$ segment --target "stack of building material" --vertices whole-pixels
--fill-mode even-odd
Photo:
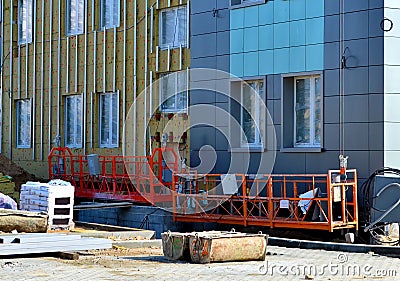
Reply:
[[[48,233],[44,234],[36,233],[32,233],[28,234],[6,235],[0,235],[0,256],[13,255],[17,255],[58,252],[91,250],[98,249],[108,249],[112,247],[111,240],[107,239],[91,238],[83,238],[79,235],[62,234]]]
[[[1,172],[0,174],[0,192],[11,197],[15,201],[18,203],[19,201],[19,192],[15,190],[15,184],[10,176],[4,175]]]
[[[32,182],[28,182],[22,185],[20,197],[20,209],[23,210],[35,212],[43,212],[48,214],[48,229],[67,229],[71,230],[74,226],[73,219],[74,189],[74,187],[68,183],[64,182],[51,182],[47,184],[46,183]]]

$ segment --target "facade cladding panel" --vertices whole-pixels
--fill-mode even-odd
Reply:
[[[379,0],[359,1],[322,0],[315,1],[297,0],[270,0],[266,1],[200,1],[202,5],[192,7],[192,17],[202,19],[202,28],[196,27],[193,20],[191,28],[193,39],[210,36],[218,43],[229,34],[229,60],[223,60],[225,64],[217,64],[222,56],[199,46],[191,54],[192,68],[207,67],[228,70],[232,75],[247,81],[263,79],[265,83],[265,102],[274,122],[277,141],[274,173],[326,173],[328,169],[338,169],[341,148],[349,158],[349,167],[358,169],[360,179],[365,179],[376,169],[383,166],[400,167],[400,139],[395,135],[400,117],[395,107],[400,91],[400,85],[395,77],[400,68],[399,58],[396,54],[400,41],[400,1]],[[221,129],[217,125],[214,131],[206,128],[210,136],[206,142],[196,141],[190,148],[194,166],[200,164],[199,152],[206,144],[209,151],[211,146],[219,157],[212,171],[219,173],[227,173],[231,158],[239,159],[229,137],[222,142],[226,147],[218,144],[217,132]],[[322,128],[311,136],[320,135],[320,143],[313,147],[296,143],[296,135],[300,132],[307,137],[319,121]],[[237,105],[230,102],[225,104],[234,116],[239,109]],[[201,139],[202,130],[197,129],[192,132],[192,139]],[[220,31],[217,27],[229,20],[229,30]],[[319,79],[317,83],[302,83],[310,77]],[[299,89],[311,94],[299,99]],[[269,151],[265,149],[251,154],[268,155]],[[192,100],[191,105],[202,102],[200,97]],[[308,89],[316,84],[320,85],[318,91]],[[235,83],[231,83],[231,94],[233,94]],[[316,123],[307,123],[313,116]],[[220,106],[217,102],[211,101],[211,105]],[[315,103],[320,92],[321,98]],[[249,173],[255,172],[250,166]],[[201,95],[203,91],[197,91],[197,95]],[[304,87],[300,88],[299,80]]]

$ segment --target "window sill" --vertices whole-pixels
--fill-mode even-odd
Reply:
[[[323,148],[319,147],[294,147],[292,148],[284,148],[280,149],[280,152],[285,153],[318,153],[323,152]]]
[[[260,153],[268,151],[263,147],[239,147],[237,148],[232,148],[228,151],[234,153],[241,153],[254,152],[258,152]]]

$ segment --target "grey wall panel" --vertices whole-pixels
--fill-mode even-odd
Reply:
[[[370,66],[369,69],[369,82],[368,80],[369,86],[369,93],[383,93],[384,91],[384,67],[382,66]]]
[[[210,33],[212,34],[208,34],[193,36],[191,38],[191,54],[195,57],[199,57],[216,56],[216,46],[217,48],[216,39],[216,33]]]
[[[217,129],[215,129],[216,144],[215,149],[218,150],[225,151],[230,149],[231,148],[230,141],[230,137],[228,134],[227,137],[224,133]]]
[[[217,151],[217,161],[215,165],[215,167],[213,171],[215,173],[220,173],[223,171],[228,171],[229,168],[231,164],[231,153],[230,153],[226,151]]]
[[[229,44],[230,40],[230,33],[229,31],[225,31],[223,32],[219,32],[217,38],[217,49],[216,54],[219,55],[229,55],[230,53],[230,48]]]
[[[198,150],[205,145],[209,145],[215,148],[216,146],[215,142],[216,138],[216,133],[214,128],[207,126],[196,126],[190,129],[196,137],[191,137],[190,140],[190,144],[192,149],[194,150]]]
[[[196,0],[190,2],[191,4],[191,12],[192,14],[201,13],[209,11],[212,11],[215,7],[216,9],[217,1],[217,0],[202,0],[200,1]],[[222,0],[218,0],[218,3],[220,1]]]
[[[375,151],[384,149],[384,135],[383,122],[379,122],[375,123],[369,123],[369,150],[373,150]]]
[[[216,17],[213,17],[211,12],[207,12],[209,13],[204,13],[196,14],[192,15],[190,20],[191,28],[191,35],[193,36],[200,35],[202,34],[215,32],[216,27],[217,23]]]
[[[384,3],[384,0],[369,0],[369,8],[372,9],[383,7]]]
[[[340,148],[340,128],[339,124],[325,124],[324,127],[324,149],[328,151],[338,151]]]
[[[217,9],[224,9],[229,8],[230,4],[230,0],[216,0],[217,4]]]
[[[217,56],[217,69],[225,72],[228,73],[230,72],[230,55],[224,55],[222,56]]]
[[[326,96],[330,96],[339,95],[339,79],[340,75],[339,74],[339,70],[325,70],[324,73],[324,95]]]
[[[368,110],[369,116],[369,122],[383,122],[384,120],[384,94],[374,94],[370,93],[369,96],[369,106]]]
[[[370,174],[369,171],[369,152],[367,151],[352,151],[346,150],[345,153],[349,157],[348,162],[348,168],[357,168],[358,175],[359,179],[360,180],[360,178],[368,178]],[[361,184],[362,180],[360,182],[360,186]]]
[[[275,75],[273,75],[274,82],[273,84],[274,88],[273,93],[273,99],[280,99],[281,97],[281,86],[282,80],[281,75],[277,74]],[[271,96],[270,93],[269,96]]]
[[[385,122],[384,125],[384,148],[385,150],[396,151],[400,151],[400,123],[394,122]],[[400,158],[399,161],[400,163]]]
[[[368,95],[366,94],[362,94],[364,95],[346,95],[344,98],[344,113],[346,122],[368,122],[368,120],[369,114],[368,116],[369,102]]]
[[[369,65],[382,65],[384,61],[384,37],[376,37],[374,38],[370,38],[369,41]]]
[[[375,37],[382,36],[384,35],[384,31],[382,30],[380,25],[382,20],[384,17],[384,12],[383,8],[379,8],[379,9],[370,10],[369,13],[369,37]]]
[[[325,15],[339,14],[340,12],[340,1],[336,0],[325,0],[324,7],[325,11]]]
[[[219,9],[217,15],[216,14],[217,24],[217,32],[225,31],[229,31],[230,29],[230,19],[229,14],[230,10],[228,9]]]
[[[346,66],[349,67],[353,67],[368,66],[369,62],[369,40],[367,39],[357,39],[359,40],[354,40],[346,41],[345,43],[345,47],[347,47],[346,54]]]
[[[337,69],[340,67],[341,61],[340,46],[339,42],[335,42],[331,43],[325,43],[324,46],[324,68],[327,69]]]
[[[367,38],[368,36],[368,11],[359,11],[361,12],[357,12],[349,13],[345,14],[345,19],[344,36],[345,40],[350,40],[354,39]]]
[[[272,75],[268,75],[266,78],[266,95],[267,99],[274,99],[274,76]]]
[[[368,93],[368,87],[369,89],[368,81],[369,77],[368,76],[368,67],[360,67],[356,68],[351,68],[345,69],[344,77],[344,81],[345,85],[344,84],[345,93],[346,95],[359,94],[363,94]]]
[[[345,149],[348,150],[361,151],[368,150],[368,140],[369,134],[368,132],[369,128],[369,124],[367,123],[347,123],[344,125],[345,135]]]
[[[304,153],[286,153],[278,152],[276,156],[276,159],[274,168],[273,173],[306,173],[306,154]]]
[[[335,151],[326,151],[328,152],[320,153],[310,153],[306,154],[306,170],[310,173],[318,173],[327,174],[328,170],[333,169],[337,169],[339,164],[339,160],[338,158],[339,154]]]
[[[190,103],[191,105],[200,104],[211,104],[215,103],[215,93],[214,91],[200,90],[191,90],[190,95]]]
[[[340,39],[340,16],[338,15],[333,15],[331,16],[326,16],[325,19],[324,30],[325,28],[324,38],[325,42],[338,42]],[[330,2],[334,2],[336,1],[332,1]]]
[[[350,12],[366,10],[368,10],[369,6],[369,2],[365,0],[361,1],[344,1],[344,11],[345,13]],[[339,2],[338,0],[337,2]]]
[[[384,152],[382,151],[370,151],[369,154],[369,174],[371,174],[377,170],[382,167],[384,167]]]
[[[340,109],[339,104],[339,96],[328,96],[324,98],[324,123],[339,123],[339,113]]]
[[[197,68],[206,68],[217,69],[217,57],[213,56],[214,57],[208,57],[192,58],[191,61],[191,67],[192,69]]]
[[[281,100],[273,100],[273,110],[272,112],[270,111],[271,116],[273,119],[274,124],[279,125],[281,124],[281,109],[282,111],[281,104]]]

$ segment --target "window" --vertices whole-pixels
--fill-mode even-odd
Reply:
[[[19,0],[18,13],[18,40],[19,44],[24,44],[31,43],[32,41],[32,23],[33,1],[31,0]]]
[[[267,1],[263,0],[231,0],[230,3],[231,6],[241,5],[242,6],[248,5],[257,4],[265,3]]]
[[[99,106],[100,104],[99,115],[99,146],[111,148],[118,147],[118,141],[119,137],[118,133],[119,129],[119,97],[118,93],[100,93],[100,99]]]
[[[187,91],[188,87],[187,82],[187,76],[185,72],[177,72],[173,74],[167,74],[161,75],[160,80],[160,97],[161,111],[166,112],[178,112],[187,109]]]
[[[241,107],[240,122],[242,129],[244,133],[241,138],[241,146],[262,146],[262,135],[263,119],[262,106],[260,102],[264,95],[264,82],[261,80],[252,80],[254,81],[242,82],[241,93]]]
[[[321,87],[320,79],[318,76],[310,77],[295,78],[295,124],[294,144],[297,146],[320,147],[321,145]]]
[[[101,0],[101,28],[104,29],[110,29],[108,28],[118,27],[120,24],[120,1],[118,0]]]
[[[173,48],[186,47],[187,43],[187,10],[186,5],[178,8],[167,9],[160,12],[160,48],[162,49]]]
[[[22,100],[18,100],[16,103],[16,115],[17,135],[17,148],[30,148],[31,146],[31,100],[29,99],[26,99]]]
[[[82,99],[82,95],[73,95],[65,97],[65,146],[72,148],[82,148],[82,128],[83,118],[82,120],[83,112],[82,108],[83,106]]]
[[[84,0],[67,0],[66,3],[67,16],[66,17],[66,34],[69,35],[73,35],[82,34],[84,30]]]
[[[282,149],[287,150],[287,152],[304,150],[306,152],[320,152],[323,145],[323,95],[322,91],[323,87],[323,79],[321,73],[307,73],[303,76],[290,76],[288,75],[283,77],[282,99]]]

